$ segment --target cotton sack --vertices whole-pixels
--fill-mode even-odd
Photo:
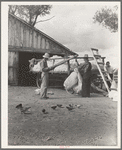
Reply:
[[[78,74],[76,72],[72,72],[66,79],[66,81],[65,79],[63,86],[64,84],[65,89],[69,90],[73,88],[74,86],[78,84]]]

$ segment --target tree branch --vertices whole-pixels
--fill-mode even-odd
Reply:
[[[36,19],[37,21],[38,14],[37,14],[34,21],[32,25],[34,26],[36,23]]]
[[[36,24],[40,22],[42,22],[50,20],[56,16],[54,16],[50,18],[45,20],[41,20],[35,23]]]

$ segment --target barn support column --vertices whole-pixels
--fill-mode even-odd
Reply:
[[[67,73],[69,76],[70,72],[70,61],[68,60],[67,63]],[[68,59],[68,58],[68,54],[67,53],[64,57],[64,59]]]
[[[14,85],[18,85],[18,71],[19,57],[19,53],[17,52],[13,52],[9,51],[8,54],[8,84]]]
[[[70,73],[70,61],[67,61],[68,72],[68,76]]]

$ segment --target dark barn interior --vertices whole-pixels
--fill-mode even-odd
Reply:
[[[33,58],[40,59],[44,58],[42,57],[43,55],[42,53],[26,52],[19,52],[19,68],[18,83],[19,86],[35,86],[36,88],[37,84],[36,86],[36,81],[37,73],[30,72],[29,69],[29,60]],[[67,73],[59,74],[61,73],[49,73],[49,86],[52,87],[63,87],[63,83],[67,76]]]
[[[18,84],[21,86],[36,86],[36,78],[37,74],[35,73],[29,72],[29,60],[33,58],[40,59],[42,58],[43,54],[39,53],[27,52],[19,52],[19,71]]]
[[[50,58],[54,55],[63,56],[76,55],[76,53],[75,53],[49,36],[34,27],[32,27],[21,19],[9,13],[8,22],[8,52],[9,50],[8,58],[9,62],[8,67],[8,84],[10,85],[29,86],[37,86],[36,80],[37,78],[37,73],[33,73],[29,71],[29,61],[27,61],[33,58],[40,59],[41,59],[45,52],[46,53],[50,53]],[[68,71],[64,73],[58,72],[53,73],[53,71],[49,73],[49,86],[53,86],[54,87],[59,86],[63,86],[63,83],[69,72],[69,69]]]

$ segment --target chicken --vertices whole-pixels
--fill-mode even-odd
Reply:
[[[74,109],[75,108],[71,107],[66,106],[66,107],[69,111]]]
[[[20,104],[15,107],[21,111],[21,113],[24,113],[25,114],[28,110],[29,109],[32,107],[23,107],[22,104]]]
[[[56,105],[60,108],[65,108],[61,105],[63,104],[58,104]]]
[[[58,107],[56,106],[55,106],[50,107],[54,110]]]
[[[70,107],[73,107],[73,104],[69,104]]]
[[[80,105],[74,105],[78,108],[80,108],[82,106]]]
[[[44,109],[41,111],[45,114],[48,114],[48,111],[47,113],[45,109]]]

